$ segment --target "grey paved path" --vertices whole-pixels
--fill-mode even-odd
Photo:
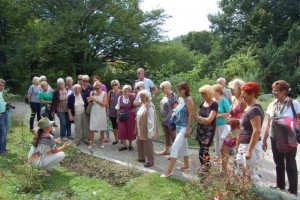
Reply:
[[[144,168],[142,163],[139,163],[136,161],[137,157],[136,144],[134,141],[133,144],[135,151],[130,151],[128,150],[120,152],[118,150],[121,144],[114,145],[110,142],[111,143],[105,143],[105,148],[100,150],[99,143],[99,134],[95,134],[95,145],[92,152],[88,150],[87,145],[83,144],[77,148],[81,151],[99,157],[113,161],[125,165],[132,166],[151,172],[163,173],[165,169],[168,164],[168,161],[166,156],[155,155],[155,166],[148,168]],[[268,145],[269,149],[262,156],[260,167],[260,173],[262,177],[263,184],[267,186],[275,183],[276,179],[275,168],[270,147],[270,140],[268,140]],[[196,172],[195,167],[199,165],[199,161],[197,157],[198,152],[198,148],[190,148],[190,154],[191,172],[185,172],[185,173],[174,170],[174,177],[184,180],[188,180],[193,178]],[[24,119],[28,125],[29,116],[30,116],[29,110],[29,106],[21,102],[17,102],[13,104],[17,107],[13,114],[19,119]],[[164,143],[158,142],[154,142],[154,147],[156,153],[164,149]],[[298,176],[298,180],[300,180],[300,148],[298,148],[297,156]],[[180,166],[183,161],[181,156],[175,166]],[[59,136],[59,128],[55,128],[55,134]],[[263,125],[262,133],[264,133],[266,122],[266,120]],[[111,132],[110,136],[113,141],[114,136]],[[298,187],[298,191],[300,191],[300,184]],[[212,151],[211,153],[212,157],[214,154]],[[56,121],[58,121],[58,117],[56,117]],[[288,187],[288,181],[287,184]]]

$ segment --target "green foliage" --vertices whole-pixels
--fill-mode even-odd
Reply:
[[[213,36],[211,32],[206,31],[203,31],[199,32],[189,32],[187,35],[183,36],[182,42],[187,46],[188,46],[190,50],[193,50],[203,54],[209,54],[211,50],[213,41]]]

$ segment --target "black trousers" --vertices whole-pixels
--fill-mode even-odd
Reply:
[[[281,189],[285,189],[285,169],[288,177],[289,187],[288,191],[293,194],[297,195],[298,183],[298,176],[296,158],[297,151],[297,147],[285,153],[282,153],[277,150],[276,145],[276,140],[271,137],[271,147],[272,145],[273,158],[276,165],[277,186]]]

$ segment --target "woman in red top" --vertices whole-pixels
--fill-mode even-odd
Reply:
[[[235,79],[228,83],[228,85],[232,94],[231,100],[232,104],[230,110],[230,114],[229,118],[226,119],[226,124],[230,125],[231,129],[231,130],[226,137],[223,144],[221,148],[222,158],[222,170],[226,172],[229,158],[229,152],[232,147],[236,147],[237,146],[237,142],[238,136],[241,131],[240,126],[240,121],[239,123],[240,118],[243,113],[243,112],[247,106],[246,102],[242,99],[241,94],[241,89],[240,87],[245,84],[241,79]]]

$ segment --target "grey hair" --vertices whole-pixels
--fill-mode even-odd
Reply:
[[[5,84],[5,80],[4,79],[0,79],[0,83],[1,81],[4,85]]]
[[[118,80],[113,80],[112,79],[111,84],[116,83],[120,88],[120,84]]]
[[[80,88],[81,90],[81,86],[78,84],[75,84],[73,87],[75,91],[76,88]]]
[[[140,97],[141,95],[145,95],[147,98],[149,102],[152,98],[151,95],[151,94],[148,90],[144,89],[139,92]]]
[[[225,78],[221,77],[217,79],[217,82],[221,81],[225,83],[226,83],[226,82]]]
[[[41,77],[40,75],[40,79],[41,83],[42,81],[46,81],[46,79],[47,81],[46,76],[42,75]]]
[[[231,89],[235,90],[235,91],[239,90],[240,87],[246,83],[242,80],[238,78],[237,78],[233,80],[228,83],[228,87]]]
[[[63,78],[58,78],[57,81],[57,85],[64,84],[65,83]]]
[[[122,89],[123,89],[123,91],[127,89],[130,93],[132,91],[132,87],[129,85],[124,85]]]
[[[146,88],[145,87],[145,86],[144,82],[140,81],[136,83],[135,88],[140,87]]]
[[[139,71],[143,73],[144,75],[145,71],[143,68],[138,68],[137,72],[138,71]]]
[[[66,82],[71,81],[73,84],[73,78],[69,76],[66,78]]]
[[[37,83],[37,85],[40,81],[40,78],[35,76],[35,78],[34,76],[32,82],[33,84]]]
[[[160,85],[160,89],[164,89],[163,88],[167,89],[171,89],[171,83],[168,81],[163,81]]]
[[[83,74],[82,79],[85,80],[89,81],[90,79],[88,75],[84,75]]]
[[[79,74],[81,75],[77,75],[79,76],[76,78],[81,79],[82,79],[82,76],[84,75]]]

